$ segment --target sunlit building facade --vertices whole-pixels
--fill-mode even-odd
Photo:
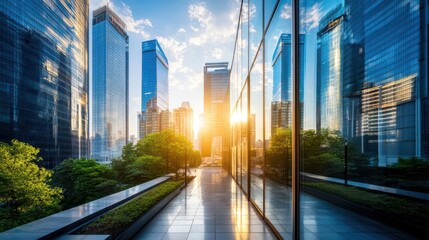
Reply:
[[[69,2],[6,0],[0,2],[0,94],[3,98],[0,102],[0,141],[8,142],[14,138],[30,144],[40,149],[39,155],[45,160],[40,165],[51,168],[67,158],[74,158],[87,157],[88,153],[88,24],[89,7],[87,0],[80,0]]]
[[[201,143],[200,149],[203,157],[210,157],[220,159],[228,157],[229,135],[228,127],[229,125],[229,115],[227,113],[230,107],[229,102],[230,71],[228,68],[228,62],[220,62],[216,63],[206,63],[204,67],[204,114]]]
[[[175,133],[181,135],[185,137],[186,137],[192,144],[194,140],[193,123],[193,111],[191,107],[189,102],[182,102],[182,106],[178,108],[173,110],[173,121],[174,129]]]
[[[317,52],[317,118],[317,129],[328,129],[332,131],[336,131],[341,132],[343,124],[343,95],[342,97],[343,76],[342,61],[345,55],[343,46],[344,20],[344,9],[342,5],[339,5],[321,19],[319,26]]]
[[[423,165],[428,161],[428,105],[428,2],[419,0],[373,1],[334,0],[328,1],[311,0],[246,1],[242,3],[231,66],[230,97],[231,160],[229,168],[232,176],[279,237],[285,239],[313,239],[323,235],[322,225],[329,224],[329,216],[315,208],[308,193],[304,193],[303,189],[309,190],[310,183],[316,179],[324,184],[342,183],[347,179],[355,184],[370,184],[382,188],[386,186],[419,194],[426,191],[422,184],[429,178],[427,172],[419,171],[420,179],[399,173],[408,163],[410,168]],[[347,239],[350,235],[331,229],[330,234]],[[422,226],[422,222],[413,222],[418,226]]]
[[[93,69],[92,74],[92,132],[91,157],[102,163],[109,163],[112,159],[120,156],[122,152],[122,147],[126,144],[128,137],[128,36],[126,32],[126,25],[107,5],[98,9],[93,12],[92,43],[92,65]]]
[[[168,74],[169,65],[168,64],[168,60],[156,38],[155,40],[151,40],[142,42],[142,78],[141,107],[141,112],[139,115],[139,135],[140,139],[145,137],[147,134],[154,133],[161,131],[164,129],[170,128],[171,119],[169,111],[169,97]]]

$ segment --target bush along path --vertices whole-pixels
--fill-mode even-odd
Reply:
[[[121,206],[112,210],[95,221],[84,227],[76,232],[78,234],[110,234],[112,239],[114,239],[120,235],[124,231],[160,201],[178,188],[184,184],[184,180],[180,180],[176,181],[171,181],[163,183],[144,193],[140,196]]]

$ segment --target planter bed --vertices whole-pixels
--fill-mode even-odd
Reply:
[[[184,180],[180,180],[178,181],[170,181],[163,183],[156,187],[144,193],[140,196],[125,204],[110,211],[93,222],[76,231],[76,234],[84,235],[99,234],[109,234],[112,239],[129,239],[134,235],[172,199],[179,193],[184,184]]]
[[[421,236],[427,236],[429,233],[429,207],[428,203],[399,197],[395,197],[385,194],[377,193],[360,189],[355,187],[345,186],[331,183],[317,182],[305,182],[303,190],[307,193],[322,199],[333,203],[339,206],[367,217],[381,221],[396,227],[408,231],[414,235]]]

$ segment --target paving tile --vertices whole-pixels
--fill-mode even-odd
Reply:
[[[172,225],[172,227],[171,225],[167,231],[169,233],[187,233],[189,232],[191,227],[190,225],[180,226],[176,225]]]

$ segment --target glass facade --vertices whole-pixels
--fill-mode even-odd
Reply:
[[[231,174],[264,218],[282,239],[292,238],[315,239],[329,232],[331,239],[352,236],[347,234],[370,224],[366,222],[349,225],[339,210],[331,215],[331,207],[318,209],[320,198],[314,198],[316,190],[327,195],[322,188],[335,188],[337,193],[346,198],[350,197],[347,188],[356,187],[365,193],[369,192],[381,201],[388,191],[395,191],[394,197],[401,199],[408,195],[411,204],[429,204],[427,181],[429,181],[428,136],[428,37],[428,1],[412,0],[384,1],[324,0],[283,0],[279,1],[243,0],[241,8],[231,68],[230,99],[231,159],[230,169]],[[403,217],[416,226],[425,227],[425,220]],[[336,222],[337,228],[328,230],[338,212],[345,222]],[[365,205],[376,210],[381,208]]]
[[[92,86],[92,135],[91,156],[100,162],[109,163],[112,159],[120,156],[122,152],[122,148],[125,144],[128,138],[128,37],[125,24],[109,7],[105,6],[94,11],[93,17],[92,38],[93,44],[92,65],[93,69]]]
[[[75,157],[87,157],[88,121],[88,17],[89,9],[87,0],[81,0],[69,2],[57,1],[39,1],[5,0],[0,2],[0,94],[2,98],[0,102],[0,141],[8,141],[15,139],[29,143],[40,149],[40,155],[44,160],[41,164],[47,167],[52,168],[66,158]]]
[[[230,70],[228,68],[228,62],[219,62],[217,63],[206,63],[204,67],[204,114],[203,127],[201,131],[201,144],[200,149],[203,157],[212,157],[218,164],[228,163],[229,160],[220,162],[221,159],[224,160],[229,157],[229,115],[224,113],[229,111],[230,106],[229,101]]]
[[[168,66],[168,60],[157,40],[151,40],[142,42],[142,78],[141,107],[142,111],[139,117],[139,134],[141,139],[148,134],[158,132],[169,127],[170,120],[169,107]]]

